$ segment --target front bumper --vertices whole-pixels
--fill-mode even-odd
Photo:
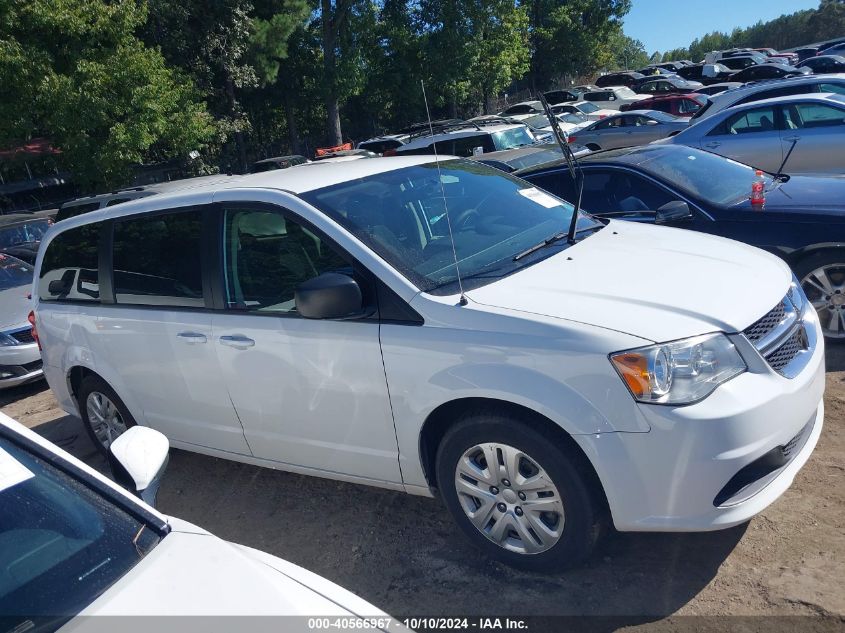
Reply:
[[[0,347],[0,389],[13,387],[43,378],[43,372],[40,352],[36,343]]]
[[[609,433],[574,437],[593,463],[605,490],[615,526],[619,531],[706,531],[727,528],[745,522],[774,502],[791,484],[795,476],[809,458],[821,433],[824,415],[823,397],[825,382],[824,348],[817,320],[811,317],[808,324],[818,332],[818,342],[798,375],[788,380],[762,362],[721,386],[702,402],[684,407],[638,405],[651,427],[648,433]],[[788,456],[774,467],[755,471],[756,466],[780,454]]]

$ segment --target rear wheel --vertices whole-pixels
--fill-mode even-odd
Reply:
[[[591,553],[601,531],[600,506],[588,478],[584,476],[584,458],[574,450],[547,437],[524,422],[492,413],[480,412],[466,417],[446,433],[440,445],[437,457],[437,480],[444,502],[463,531],[475,544],[492,557],[510,565],[531,570],[563,569],[581,562]]]
[[[91,439],[99,451],[105,455],[113,441],[128,429],[137,424],[113,389],[103,380],[97,376],[91,375],[84,378],[80,386],[78,400],[83,422]]]
[[[845,340],[845,255],[834,253],[820,253],[801,262],[796,267],[796,274],[807,297],[817,311],[825,338],[829,340]]]

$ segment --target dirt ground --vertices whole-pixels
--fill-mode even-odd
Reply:
[[[195,523],[228,540],[243,543],[293,561],[340,584],[395,616],[512,615],[582,615],[621,616],[638,630],[659,629],[685,615],[827,615],[826,622],[841,631],[845,622],[845,346],[829,346],[825,427],[817,449],[788,492],[749,524],[721,532],[698,534],[610,534],[595,557],[585,567],[553,575],[533,575],[485,560],[459,533],[438,501],[382,490],[280,472],[174,450],[159,498],[159,509]],[[78,421],[61,413],[44,383],[0,393],[1,409],[96,466],[103,466]],[[773,630],[755,620],[748,630]]]

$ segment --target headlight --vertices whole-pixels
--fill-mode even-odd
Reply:
[[[0,346],[13,346],[21,344],[17,340],[9,335],[4,333],[0,333]]]
[[[806,296],[797,278],[793,273],[793,279],[790,285],[787,295],[790,301],[793,305],[799,315],[803,313],[804,308],[807,302]]]
[[[714,333],[674,342],[645,347],[612,354],[610,360],[634,397],[640,402],[678,405],[691,403],[705,398],[721,384],[746,370],[746,365],[733,344],[724,334]]]

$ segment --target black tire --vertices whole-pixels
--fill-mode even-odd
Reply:
[[[795,274],[802,286],[806,295],[811,302],[822,299],[823,295],[816,287],[806,283],[806,279],[812,272],[825,267],[834,267],[830,272],[831,282],[837,285],[845,284],[845,252],[827,251],[812,255],[798,262],[794,267]],[[837,336],[830,328],[830,322],[832,314],[826,307],[818,311],[822,328],[824,332],[826,342],[832,342],[841,343],[845,342],[845,323],[840,322],[840,329]],[[845,316],[845,306],[843,306],[843,316]],[[845,291],[839,294],[845,295]]]
[[[578,450],[540,432],[524,421],[489,411],[478,411],[466,415],[446,433],[437,450],[436,469],[438,487],[443,500],[456,522],[473,543],[489,556],[511,566],[532,571],[560,570],[577,565],[590,556],[606,524],[600,490],[596,491],[590,466]],[[556,543],[544,551],[537,553],[523,553],[509,550],[490,539],[477,528],[464,511],[455,483],[456,466],[467,450],[484,443],[495,443],[509,446],[521,451],[543,469],[559,492],[563,507],[563,529]],[[519,511],[512,507],[508,512],[510,520],[516,520],[510,513]]]
[[[91,394],[98,393],[106,397],[114,405],[127,430],[137,424],[123,402],[112,388],[101,378],[95,375],[89,375],[83,379],[80,385],[78,396],[78,404],[83,423],[92,442],[101,454],[107,457],[108,447],[98,438],[93,424],[89,417],[87,405],[88,399]]]

